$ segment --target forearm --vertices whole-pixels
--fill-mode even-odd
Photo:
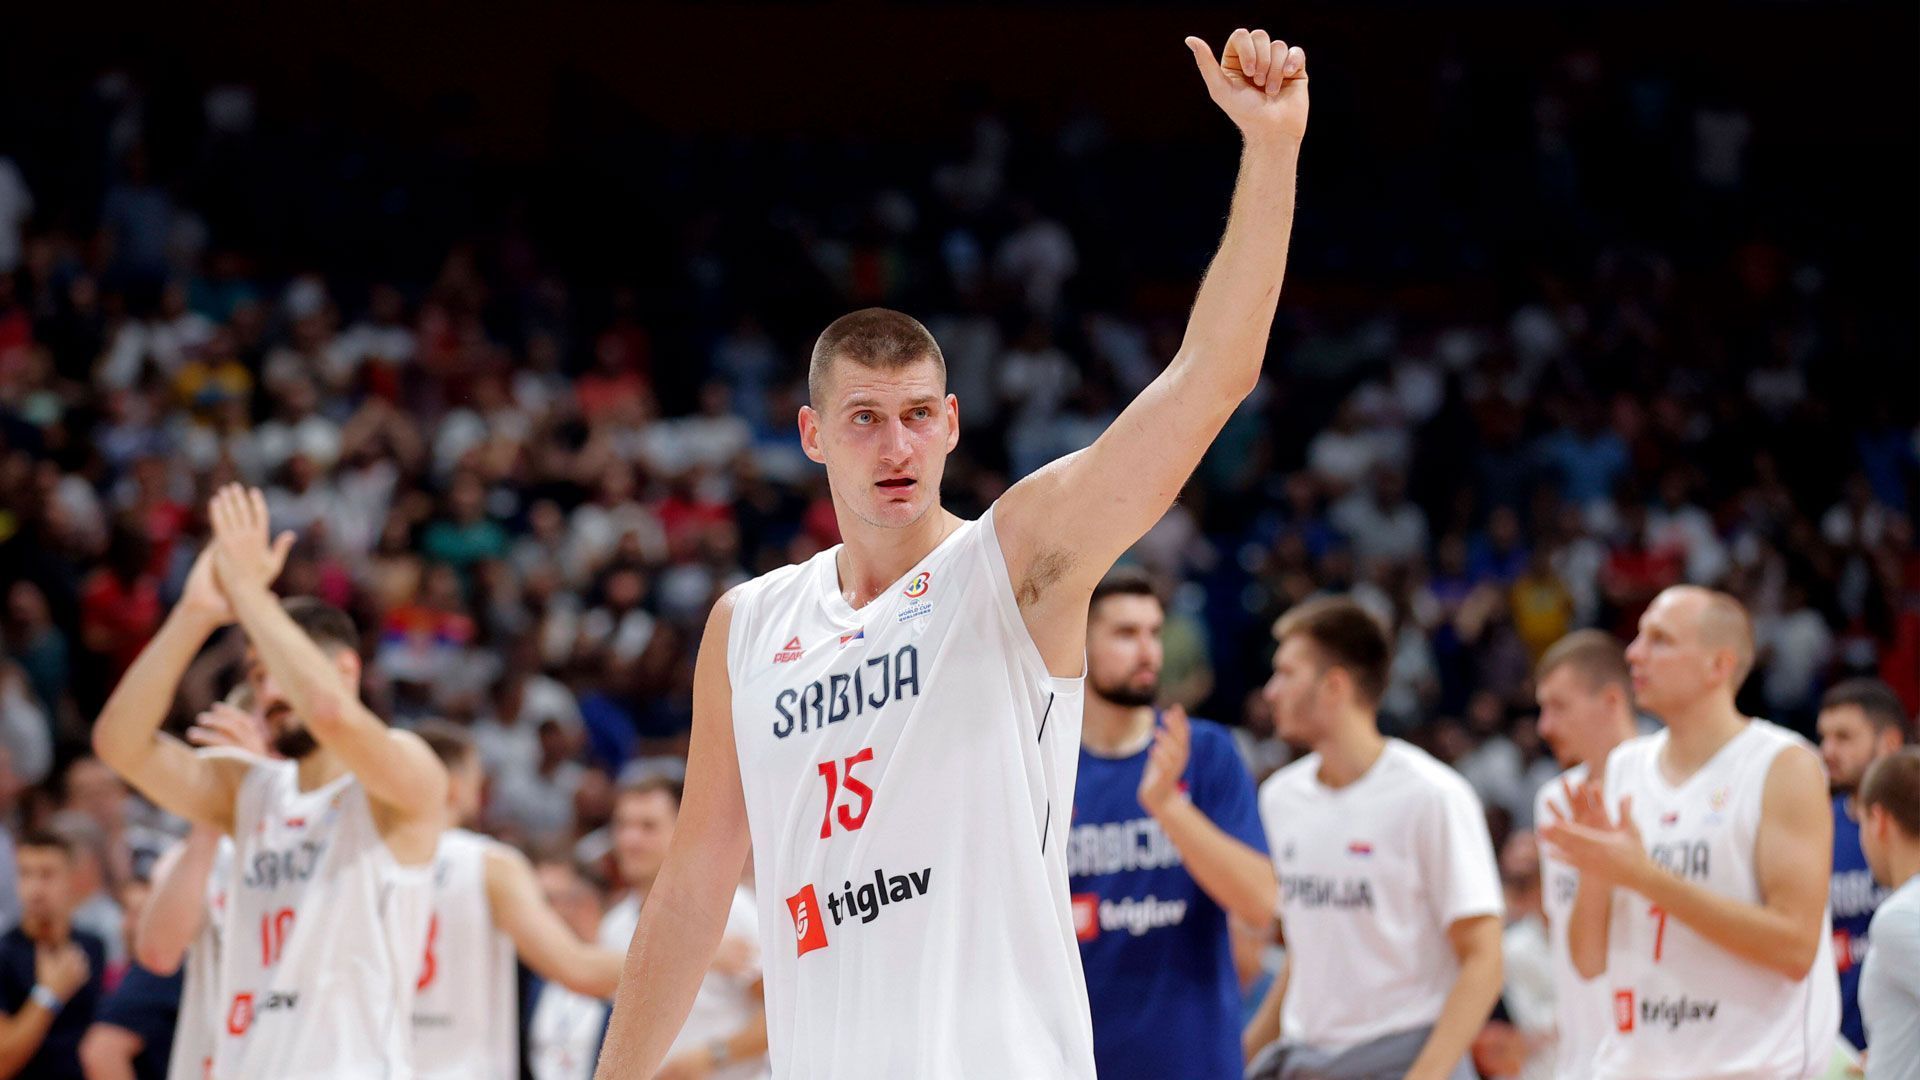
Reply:
[[[11,1017],[0,1018],[0,1077],[16,1077],[37,1051],[48,1034],[55,1015],[37,1003],[29,1001]]]
[[[144,1040],[132,1032],[113,1024],[96,1023],[87,1030],[80,1044],[78,1055],[86,1080],[138,1080],[134,1064],[144,1048]]]
[[[1206,894],[1231,915],[1252,926],[1264,926],[1272,919],[1279,894],[1272,864],[1266,856],[1223,831],[1187,799],[1175,797],[1153,815],[1181,855],[1184,866]]]
[[[1711,891],[1655,867],[1632,886],[1655,907],[1709,941],[1744,960],[1767,968],[1793,980],[1805,977],[1817,958],[1821,926],[1819,920],[1798,919],[1789,913],[1762,905],[1749,904]]]
[[[1258,1052],[1281,1037],[1281,1011],[1290,976],[1290,959],[1283,962],[1283,966],[1243,1032],[1243,1058],[1250,1062]]]
[[[1568,917],[1568,941],[1570,957],[1577,972],[1584,980],[1596,978],[1606,972],[1609,941],[1612,887],[1596,881],[1589,875],[1583,875],[1577,889],[1575,899]]]
[[[168,714],[183,673],[218,625],[180,608],[174,608],[116,686],[95,722],[91,742],[98,758],[124,776],[136,770],[140,762],[154,749],[155,739]]]
[[[323,650],[288,615],[278,599],[265,584],[250,583],[231,588],[228,595],[236,616],[258,656],[295,711],[324,746],[335,724],[344,714],[353,694]]]
[[[558,965],[550,972],[536,970],[544,978],[559,983],[575,993],[598,998],[612,998],[616,993],[622,974],[624,959],[622,955],[611,950],[576,940],[568,945]]]
[[[1467,1054],[1491,1013],[1501,991],[1502,962],[1496,937],[1494,947],[1477,950],[1462,960],[1460,970],[1426,1042],[1407,1074],[1408,1078],[1430,1078],[1438,1080],[1451,1076],[1456,1066]]]
[[[641,910],[641,917],[625,962],[595,1080],[646,1080],[655,1074],[684,1022],[723,933],[727,917],[730,882],[686,858],[670,858]]]
[[[169,975],[178,969],[186,952],[201,929],[206,916],[206,890],[216,857],[220,834],[209,826],[195,825],[185,842],[156,868],[150,892],[135,928],[134,941],[135,956],[141,965],[156,974]]]
[[[1285,138],[1245,145],[1225,234],[1198,292],[1175,366],[1192,365],[1194,373],[1210,380],[1249,388],[1257,378],[1263,360],[1285,270],[1295,199],[1295,183],[1300,143]]]

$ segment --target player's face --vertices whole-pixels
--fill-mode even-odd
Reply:
[[[1892,749],[1883,745],[1865,711],[1858,705],[1839,705],[1822,710],[1817,721],[1821,752],[1833,790],[1837,793],[1850,794],[1855,791],[1872,762]]]
[[[1708,647],[1700,633],[1704,601],[1692,594],[1670,590],[1659,595],[1641,617],[1638,634],[1626,651],[1635,699],[1648,710],[1664,718],[1673,710],[1690,706],[1713,688],[1716,650]]]
[[[1540,709],[1538,730],[1563,768],[1598,758],[1597,740],[1606,729],[1617,703],[1614,696],[1619,690],[1606,684],[1594,686],[1585,674],[1570,665],[1562,665],[1551,671],[1536,687],[1536,699]]]
[[[677,810],[672,797],[662,791],[623,795],[616,803],[613,821],[613,840],[615,856],[620,875],[627,884],[650,884],[657,875],[671,842]]]
[[[1895,884],[1889,863],[1889,841],[1894,824],[1885,806],[1868,806],[1862,818],[1859,839],[1863,855],[1875,880],[1881,884],[1891,886]]]
[[[1104,598],[1090,615],[1088,627],[1088,684],[1093,693],[1115,704],[1130,707],[1151,705],[1155,699],[1164,656],[1162,641],[1164,617],[1159,601],[1152,596],[1116,595]]]
[[[958,399],[946,393],[941,371],[931,360],[890,372],[847,363],[836,364],[830,373],[823,402],[801,408],[800,425],[803,448],[812,460],[825,464],[838,504],[871,527],[889,529],[912,526],[937,504],[946,457],[958,442]]]
[[[247,683],[258,713],[265,722],[272,750],[283,757],[296,760],[303,759],[318,749],[318,743],[294,710],[290,701],[255,650],[249,647],[247,654]],[[357,666],[350,671],[345,660],[336,656],[336,665],[350,685],[357,685]]]
[[[16,863],[22,924],[37,929],[66,916],[71,909],[73,865],[71,858],[58,848],[25,847],[17,850]]]
[[[1264,696],[1272,710],[1276,733],[1281,739],[1292,744],[1310,746],[1320,739],[1326,726],[1317,714],[1327,670],[1312,643],[1303,636],[1296,635],[1283,640],[1275,656],[1272,675],[1265,687]]]

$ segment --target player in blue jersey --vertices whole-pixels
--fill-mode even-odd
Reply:
[[[1188,720],[1178,706],[1162,712],[1154,707],[1162,661],[1163,608],[1146,576],[1122,569],[1108,576],[1094,591],[1088,619],[1086,704],[1068,859],[1074,916],[1092,1012],[1096,1062],[1101,1080],[1241,1077],[1240,988],[1231,957],[1228,918],[1265,930],[1271,919],[1278,893],[1249,776],[1226,729],[1204,720]]]
[[[1837,684],[1824,695],[1818,719],[1820,746],[1833,793],[1834,838],[1830,900],[1834,938],[1834,955],[1839,971],[1842,1005],[1841,1033],[1854,1047],[1865,1049],[1865,1034],[1857,1000],[1858,986],[1869,943],[1868,926],[1887,891],[1875,883],[1862,850],[1856,794],[1867,769],[1875,760],[1898,751],[1906,739],[1908,720],[1900,700],[1891,688],[1877,679],[1859,678]]]

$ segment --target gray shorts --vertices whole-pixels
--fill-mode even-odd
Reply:
[[[1340,1051],[1323,1050],[1301,1043],[1277,1041],[1257,1054],[1245,1072],[1245,1080],[1401,1080],[1424,1047],[1432,1029],[1431,1025],[1392,1034]],[[1462,1058],[1450,1075],[1450,1080],[1477,1080],[1477,1075],[1467,1058]]]

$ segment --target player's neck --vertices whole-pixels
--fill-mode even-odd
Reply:
[[[858,609],[875,599],[930,552],[964,522],[938,506],[913,524],[899,529],[874,528],[850,514],[838,514],[843,537],[843,548],[836,561],[839,590],[849,606]]]
[[[1127,706],[1109,701],[1096,693],[1089,692],[1086,696],[1083,712],[1082,741],[1087,750],[1099,757],[1118,758],[1128,757],[1144,749],[1151,737],[1154,720],[1154,709],[1150,706]]]
[[[1313,749],[1321,758],[1317,776],[1322,785],[1332,788],[1342,788],[1358,780],[1368,772],[1384,751],[1387,740],[1378,730],[1377,721],[1369,714],[1348,717],[1336,724],[1327,738],[1314,745]]]
[[[332,781],[347,771],[345,765],[324,748],[318,748],[297,762],[299,791],[307,792],[317,789]]]
[[[1582,763],[1586,768],[1588,777],[1604,777],[1608,760],[1613,750],[1629,739],[1634,737],[1639,733],[1633,720],[1630,716],[1622,722],[1617,723],[1605,742],[1598,747],[1597,752],[1589,755]]]
[[[1669,730],[1669,737],[1662,764],[1673,780],[1683,780],[1705,765],[1718,751],[1745,729],[1749,721],[1727,699],[1709,696],[1690,708],[1673,710],[1665,719]]]
[[[1888,857],[1888,868],[1891,879],[1890,887],[1896,890],[1920,876],[1920,842],[1907,842],[1896,838]]]

